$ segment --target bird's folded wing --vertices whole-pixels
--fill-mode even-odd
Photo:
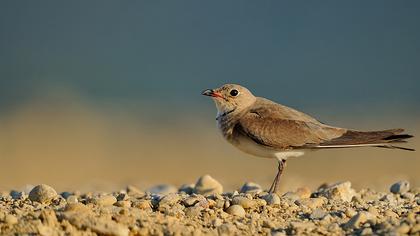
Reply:
[[[270,116],[263,113],[265,112],[260,113],[256,112],[250,112],[239,119],[239,121],[236,127],[237,131],[253,140],[255,142],[262,145],[276,149],[283,149],[304,148],[308,146],[312,146],[340,136],[347,131],[344,129],[327,126],[320,123],[298,120],[282,119],[275,116]]]

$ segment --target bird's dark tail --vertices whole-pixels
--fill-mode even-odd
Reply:
[[[325,142],[316,147],[323,148],[336,148],[359,147],[364,147],[368,146],[373,147],[377,147],[394,149],[398,149],[410,151],[416,151],[413,149],[394,145],[392,144],[399,143],[406,143],[408,138],[412,138],[414,136],[407,134],[401,134],[405,129],[389,129],[391,130],[375,131],[361,131],[349,130],[341,136]]]

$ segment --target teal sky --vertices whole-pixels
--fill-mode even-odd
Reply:
[[[376,106],[417,110],[420,104],[420,1],[188,1],[55,1],[0,1],[0,108],[4,110],[18,105],[28,100],[38,91],[46,92],[55,87],[67,87],[95,102],[113,102],[132,103],[138,101],[153,104],[169,104],[182,107],[187,100],[192,104],[209,106],[208,102],[199,96],[201,90],[228,82],[241,83],[256,93],[285,104],[303,107]]]

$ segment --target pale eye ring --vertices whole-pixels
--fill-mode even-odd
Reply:
[[[239,91],[235,89],[234,89],[230,91],[230,95],[233,96],[237,96],[239,93]]]

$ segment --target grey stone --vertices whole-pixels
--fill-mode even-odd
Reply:
[[[324,218],[327,214],[325,211],[319,208],[315,208],[317,209],[313,210],[309,217],[310,219],[315,220],[319,220]]]
[[[194,190],[195,185],[193,184],[185,184],[181,186],[178,191],[181,192],[183,192],[190,195],[191,194],[195,191]]]
[[[269,205],[279,205],[280,203],[280,199],[278,195],[274,193],[270,193],[272,194],[269,194],[262,196],[262,200],[263,198],[267,203]]]
[[[150,188],[147,191],[153,194],[165,195],[173,193],[177,193],[178,191],[178,190],[175,186],[171,185],[164,184],[162,185],[157,185]]]
[[[48,203],[56,197],[57,195],[56,191],[51,187],[47,185],[43,184],[35,186],[29,193],[29,198],[31,201],[43,203]]]
[[[404,180],[398,182],[393,184],[390,188],[390,192],[394,193],[395,194],[403,194],[409,191],[410,189],[410,185],[408,181]]]
[[[16,200],[19,199],[24,199],[25,197],[25,193],[20,191],[12,190],[9,195],[13,198],[12,199]]]
[[[261,186],[255,183],[251,182],[248,182],[246,183],[241,187],[240,192],[243,193],[258,193],[262,192],[262,190]]]

